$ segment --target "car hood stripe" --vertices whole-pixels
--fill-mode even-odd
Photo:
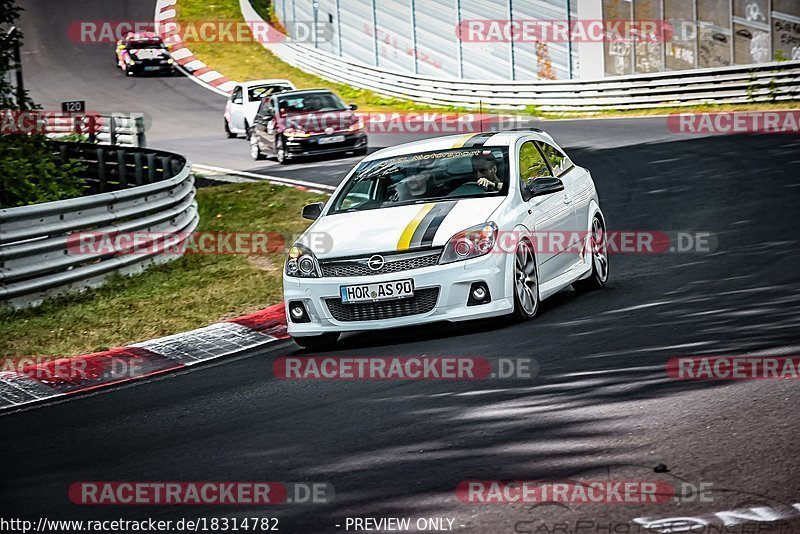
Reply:
[[[409,223],[404,230],[397,245],[397,250],[408,250],[410,247],[411,241],[415,231],[425,217],[436,205],[436,203],[427,203],[429,204],[424,204],[420,210]]]
[[[430,246],[433,244],[435,235],[443,221],[451,211],[456,204],[455,200],[450,202],[438,203],[426,216],[417,228],[411,241],[411,248]]]

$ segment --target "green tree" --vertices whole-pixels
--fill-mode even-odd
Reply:
[[[14,82],[16,65],[15,52],[22,43],[21,31],[10,32],[22,9],[15,5],[13,0],[0,0],[0,123],[3,127],[0,137],[0,207],[11,207],[63,199],[82,195],[86,189],[84,180],[78,176],[82,167],[77,161],[61,162],[55,155],[45,136],[39,134],[27,135],[13,132],[16,114],[21,110],[30,110],[38,108],[26,93],[18,96]]]

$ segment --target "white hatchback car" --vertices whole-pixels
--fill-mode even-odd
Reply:
[[[512,314],[522,321],[535,317],[541,300],[572,284],[577,291],[605,287],[609,272],[606,239],[606,223],[589,170],[575,165],[549,135],[539,129],[435,138],[383,149],[362,160],[345,178],[327,202],[305,206],[303,216],[315,221],[290,249],[285,263],[283,283],[289,333],[300,346],[319,349],[333,344],[342,332],[389,328],[441,321],[457,321]]]
[[[281,79],[266,79],[244,82],[235,86],[227,100],[224,115],[224,127],[227,138],[234,138],[243,133],[246,138],[250,139],[250,130],[262,100],[277,92],[289,91],[297,89],[289,80]]]

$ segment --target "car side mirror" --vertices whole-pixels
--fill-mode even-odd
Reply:
[[[563,182],[560,179],[552,177],[542,177],[529,181],[526,185],[527,190],[529,191],[532,197],[542,196],[547,195],[561,191],[565,189]]]
[[[304,206],[302,210],[302,217],[306,219],[313,220],[317,220],[321,216],[324,205],[322,202],[309,204]]]
[[[354,111],[358,109],[358,106],[355,104],[351,104],[347,107],[351,110]]]
[[[243,99],[241,98],[234,98],[232,101],[233,104],[241,104],[243,103]]]

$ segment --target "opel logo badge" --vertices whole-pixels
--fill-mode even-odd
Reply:
[[[367,263],[369,268],[374,271],[378,271],[382,269],[385,263],[385,261],[383,257],[379,255],[375,255],[370,257]]]
[[[335,128],[329,127],[325,129],[325,133],[329,135],[333,133]]]

